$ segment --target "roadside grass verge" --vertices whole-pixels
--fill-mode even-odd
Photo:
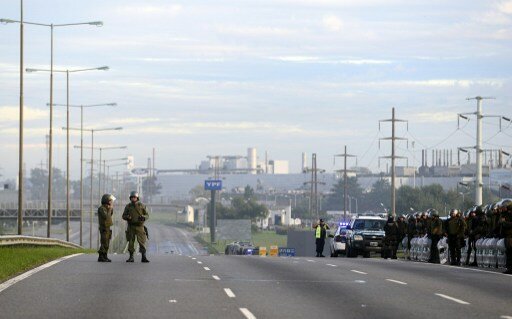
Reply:
[[[287,247],[287,235],[279,235],[272,231],[260,231],[258,232],[253,232],[251,241],[255,247],[263,246],[267,248],[269,252],[270,246]],[[223,254],[225,250],[226,245],[232,242],[231,240],[219,240],[214,245],[210,244],[210,234],[199,234],[194,238],[203,245],[208,247],[210,253],[216,254],[220,253]]]
[[[56,259],[65,256],[78,253],[93,253],[93,250],[78,249],[59,247],[24,245],[19,245],[15,246],[4,246],[0,247],[0,283],[19,274]]]

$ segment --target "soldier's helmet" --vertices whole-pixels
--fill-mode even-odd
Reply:
[[[114,195],[110,194],[104,194],[101,199],[101,204],[108,204],[110,200],[111,201],[115,201],[116,199]]]
[[[439,217],[439,214],[437,210],[435,209],[431,209],[430,211],[430,215],[433,217]]]
[[[482,207],[478,205],[476,205],[474,210],[477,216],[478,215],[482,215],[484,213]]]
[[[133,197],[137,197],[135,198],[139,199],[139,196],[138,192],[134,191],[133,191],[129,193],[131,194],[130,195],[129,198],[131,199]]]
[[[488,204],[486,205],[485,205],[483,209],[483,213],[489,217],[492,215],[492,204]]]

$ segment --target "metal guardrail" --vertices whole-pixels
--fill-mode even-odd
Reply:
[[[53,246],[59,246],[69,248],[74,248],[79,249],[83,248],[80,245],[69,242],[63,240],[52,238],[37,237],[18,235],[10,235],[6,236],[0,236],[0,246],[28,245]]]

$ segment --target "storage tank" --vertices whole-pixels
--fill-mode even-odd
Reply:
[[[248,148],[247,153],[247,158],[249,173],[252,174],[256,174],[257,172],[257,153],[256,148]]]

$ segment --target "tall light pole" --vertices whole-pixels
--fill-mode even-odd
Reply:
[[[52,168],[53,128],[53,109],[51,105],[53,104],[53,49],[53,32],[55,27],[62,27],[84,25],[90,25],[101,26],[104,24],[99,21],[80,23],[56,24],[50,24],[27,22],[23,20],[23,9],[21,9],[22,14],[20,20],[4,19],[0,19],[0,23],[18,23],[21,25],[20,30],[21,43],[20,48],[21,48],[20,61],[20,71],[23,72],[23,24],[50,27],[51,33],[51,40],[50,45],[51,49],[50,66],[50,109],[49,150],[48,181],[49,179],[48,188],[48,216],[47,237],[51,237],[51,223],[52,201]],[[20,112],[20,168],[21,183],[20,186],[23,186],[22,162],[23,158],[22,150],[23,144],[22,140],[23,138],[23,85],[23,79],[21,76],[20,81],[21,86],[20,91],[20,101],[21,105]],[[21,219],[18,217],[18,228],[19,228]],[[19,194],[19,200],[23,200],[23,196]],[[21,212],[23,210],[19,208],[18,216]]]
[[[98,196],[101,197],[101,170],[102,158],[102,154],[103,150],[125,149],[128,147],[126,146],[113,146],[111,147],[99,147],[95,148],[98,149],[100,153],[99,163],[99,167],[98,180],[99,178],[98,185]],[[105,172],[102,173],[105,174]]]
[[[122,127],[107,128],[95,129],[73,128],[68,128],[71,130],[78,130],[91,132],[91,172],[90,195],[90,247],[92,250],[92,234],[93,214],[93,183],[94,155],[94,132],[111,131],[118,130],[122,130]]]
[[[109,69],[106,65],[101,67],[81,69],[77,69],[69,70],[71,69],[62,70],[26,68],[26,72],[49,72],[66,73],[66,97],[67,102],[66,104],[67,110],[66,123],[66,127],[69,128],[70,123],[69,122],[69,74],[87,71],[98,70],[103,70],[105,71]],[[66,172],[67,170],[66,179],[66,230],[66,240],[69,241],[70,210],[69,199],[70,192],[69,175],[69,129],[66,129],[67,133],[66,139],[67,141],[66,156]],[[54,105],[51,100],[49,104],[51,111]],[[51,136],[50,138],[50,146],[51,144]]]
[[[107,181],[105,186],[104,184],[105,190],[105,192],[108,192],[108,181],[111,166],[112,167],[124,166],[128,165],[128,162],[124,162],[124,163],[115,164],[111,165],[106,165],[107,167]],[[122,158],[118,159],[112,160],[108,160],[105,162],[109,161],[112,161],[127,160],[127,158]],[[114,187],[113,186],[113,178],[112,181],[112,191]]]
[[[81,137],[80,154],[80,246],[84,245],[83,244],[83,160],[84,162],[83,153],[83,111],[84,107],[88,108],[100,106],[117,106],[117,103],[94,104],[86,105],[72,105],[68,104],[52,104],[55,106],[61,106],[72,107],[79,107],[81,112],[81,120],[80,133]],[[68,134],[69,136],[69,130],[67,130]],[[69,120],[68,122],[68,128],[69,126]],[[69,154],[68,157],[69,160]],[[68,169],[69,172],[69,166]]]

